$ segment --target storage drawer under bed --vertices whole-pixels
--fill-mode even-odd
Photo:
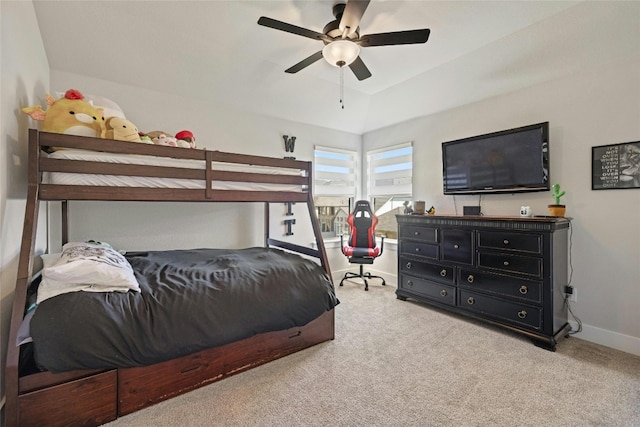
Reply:
[[[24,393],[18,396],[19,413],[24,415],[18,420],[20,426],[32,426],[63,427],[75,425],[90,426],[102,425],[117,418],[117,370],[111,370],[68,382]]]
[[[222,379],[311,346],[334,338],[334,313],[331,309],[306,325],[285,330],[264,333],[245,339],[175,359],[148,366],[119,369],[118,390],[118,415],[123,416],[159,402]]]

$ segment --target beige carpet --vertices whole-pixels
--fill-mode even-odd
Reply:
[[[221,381],[117,420],[108,426],[505,426],[640,426],[640,357],[593,344],[575,337],[562,340],[554,353],[535,346],[526,338],[415,303],[397,300],[392,286],[382,287],[372,282],[368,293],[354,281],[337,290],[341,302],[336,311],[336,339]]]

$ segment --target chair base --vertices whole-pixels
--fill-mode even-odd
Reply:
[[[339,285],[339,286],[343,286],[344,281],[350,278],[362,278],[365,285],[364,290],[367,291],[369,290],[368,281],[367,279],[377,278],[382,280],[382,286],[386,286],[386,282],[384,278],[380,276],[372,275],[369,272],[365,273],[363,271],[363,266],[361,263],[359,271],[359,274],[351,272],[346,272]]]

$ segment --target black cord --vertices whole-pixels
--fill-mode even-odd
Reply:
[[[572,241],[573,229],[571,220],[569,220],[569,252],[568,256],[569,264],[569,276],[567,286],[571,285],[573,273],[572,258]],[[578,325],[578,329],[574,331],[570,331],[569,334],[571,335],[579,333],[582,331],[582,322],[575,314],[571,306],[571,302],[569,298],[569,295],[565,293],[564,301],[570,314]]]

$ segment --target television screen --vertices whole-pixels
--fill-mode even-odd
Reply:
[[[549,163],[548,122],[531,125],[442,143],[443,173],[444,194],[465,194],[488,193],[528,192],[549,190]]]

